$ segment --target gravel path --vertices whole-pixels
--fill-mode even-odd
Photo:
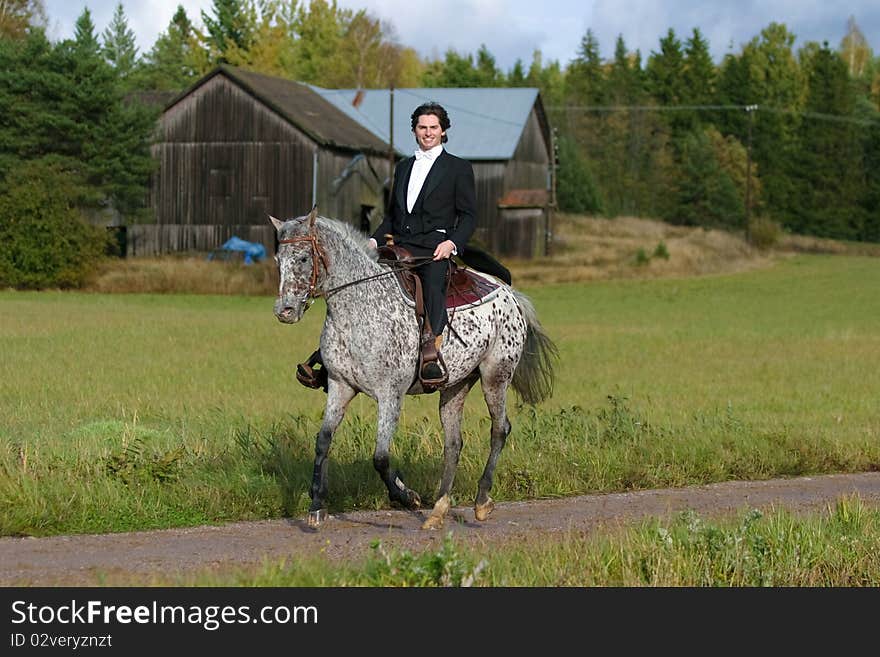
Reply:
[[[607,526],[651,516],[666,516],[689,508],[705,516],[716,516],[751,509],[785,508],[796,512],[823,509],[843,495],[858,494],[867,505],[880,506],[880,472],[744,482],[732,482],[683,488],[581,496],[560,499],[499,503],[489,521],[477,524],[470,508],[454,507],[443,531],[430,532],[419,529],[426,512],[386,511],[342,513],[331,517],[318,531],[309,530],[303,519],[288,519],[121,534],[56,536],[45,538],[0,538],[0,586],[84,586],[119,582],[148,584],[151,577],[258,564],[266,560],[322,557],[333,560],[359,559],[368,553],[370,544],[379,538],[385,546],[416,551],[439,546],[448,531],[452,531],[457,539],[479,545],[500,544],[510,540],[540,538],[549,540],[568,531],[587,533]]]

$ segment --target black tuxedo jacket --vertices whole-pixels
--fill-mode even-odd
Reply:
[[[419,246],[433,250],[439,244],[447,239],[452,240],[461,254],[475,229],[476,217],[476,199],[474,175],[470,162],[450,154],[444,149],[433,164],[411,213],[407,211],[406,194],[415,157],[411,156],[397,163],[392,187],[389,212],[372,235],[379,245],[385,244],[385,234],[392,234],[396,244]]]

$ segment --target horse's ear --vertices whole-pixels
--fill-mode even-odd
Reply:
[[[282,227],[284,222],[281,221],[270,215],[269,214],[269,218],[271,222],[274,226],[276,230],[280,232],[281,228]]]
[[[317,204],[315,204],[312,209],[308,216],[309,224],[310,229],[314,228],[317,216]]]

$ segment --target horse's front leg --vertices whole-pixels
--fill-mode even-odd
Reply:
[[[494,500],[490,497],[489,492],[493,484],[494,472],[501,452],[511,431],[511,425],[506,413],[506,398],[507,384],[506,380],[500,383],[488,376],[484,375],[482,381],[483,393],[491,418],[491,444],[489,456],[483,473],[478,483],[478,490],[474,508],[476,520],[485,521],[494,509]]]
[[[388,489],[391,502],[396,502],[408,509],[418,509],[421,505],[420,497],[416,492],[406,486],[402,479],[402,475],[397,471],[392,471],[390,465],[390,443],[399,420],[402,401],[400,397],[390,396],[379,400],[378,411],[377,441],[373,459],[374,466]]]
[[[422,525],[422,529],[439,529],[443,524],[447,513],[451,505],[450,494],[457,468],[462,447],[461,428],[462,413],[467,394],[477,379],[470,379],[449,388],[440,391],[440,416],[445,435],[444,452],[444,465],[437,500],[429,516]]]
[[[328,489],[327,478],[328,456],[333,436],[344,416],[347,406],[358,392],[345,384],[336,382],[330,379],[328,389],[328,395],[322,425],[316,437],[315,460],[310,495],[312,500],[309,511],[308,523],[310,527],[317,527],[326,519],[327,515],[325,504]]]

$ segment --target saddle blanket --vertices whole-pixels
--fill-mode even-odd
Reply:
[[[502,283],[491,275],[469,269],[456,269],[449,284],[446,300],[446,306],[448,310],[461,310],[476,306],[489,301],[497,295]],[[412,291],[407,289],[401,282],[400,277],[394,277],[408,305],[415,307],[415,302],[412,296]]]

